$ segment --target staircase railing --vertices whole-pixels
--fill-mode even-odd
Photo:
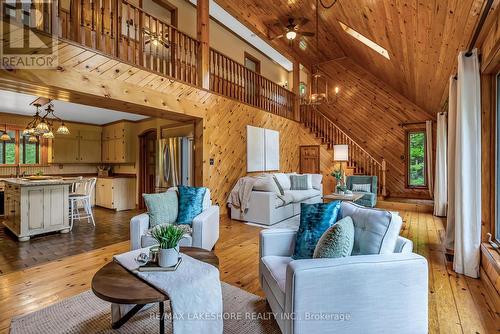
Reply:
[[[349,145],[349,153],[348,167],[353,169],[355,174],[372,175],[377,176],[378,182],[378,195],[387,196],[386,181],[386,175],[387,167],[384,158],[380,162],[376,159],[341,129],[320,111],[317,107],[309,105],[302,105],[300,109],[300,121],[316,135],[329,149],[333,149],[333,145],[342,144]]]

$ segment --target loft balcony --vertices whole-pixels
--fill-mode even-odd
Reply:
[[[85,1],[81,0],[55,0],[50,4],[33,2],[31,6],[39,6],[35,12],[37,17],[30,17],[32,27],[40,31],[56,36],[63,41],[76,43],[134,66],[183,83],[200,88],[208,89],[213,92],[287,118],[296,119],[298,104],[294,93],[234,60],[217,50],[209,47],[208,56],[208,67],[202,68],[201,47],[200,41],[188,35],[162,19],[126,0]],[[201,77],[208,77],[208,85],[202,83]],[[23,17],[18,17],[19,24],[23,24]]]

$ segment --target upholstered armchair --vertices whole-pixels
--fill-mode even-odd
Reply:
[[[363,195],[363,197],[354,202],[360,205],[367,207],[375,207],[377,200],[377,194],[378,190],[377,181],[377,176],[353,175],[355,176],[348,176],[346,183],[347,189],[353,191],[353,186],[356,184],[370,184],[370,191]]]
[[[260,255],[259,272],[260,284],[280,328],[283,334],[336,333],[428,333],[428,270],[426,258],[412,252],[413,245],[411,241],[399,236],[393,249],[392,243],[383,241],[381,245],[370,240],[370,235],[381,235],[380,223],[385,226],[395,220],[400,220],[393,225],[400,227],[401,217],[395,213],[376,209],[358,207],[353,203],[344,202],[340,211],[352,218],[355,223],[355,238],[352,256],[340,258],[302,259],[296,260],[292,259],[297,231],[282,229],[264,229],[260,235]],[[371,255],[354,255],[365,249],[372,249]],[[385,249],[384,254],[373,254],[381,249]]]
[[[202,248],[208,250],[213,249],[219,237],[219,221],[220,219],[219,206],[211,204],[210,193],[208,188],[203,201],[203,211],[193,219],[191,226],[191,233],[185,235],[180,242],[180,246],[186,246]],[[151,246],[158,243],[148,233],[150,228],[149,223],[149,216],[146,212],[132,218],[130,222],[130,237],[132,250]],[[167,191],[175,191],[177,188],[171,188]]]

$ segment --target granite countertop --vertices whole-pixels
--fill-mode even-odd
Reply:
[[[0,181],[4,182],[4,183],[16,185],[23,187],[24,186],[35,186],[56,185],[68,185],[74,183],[74,180],[58,178],[56,178],[45,180],[32,180],[20,178],[2,178]]]

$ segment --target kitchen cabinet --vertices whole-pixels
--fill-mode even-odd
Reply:
[[[133,131],[133,123],[125,121],[115,123],[103,127],[102,138],[102,161],[108,163],[135,163],[135,144],[137,140]]]
[[[55,134],[55,138],[52,141],[52,158],[50,162],[55,163],[101,163],[101,128],[96,128],[94,129],[73,129],[70,135],[61,135]]]
[[[136,190],[135,192],[136,184],[136,179],[129,177],[110,177],[108,178],[98,178],[96,185],[96,205],[99,206],[118,211],[134,209],[135,208]]]

